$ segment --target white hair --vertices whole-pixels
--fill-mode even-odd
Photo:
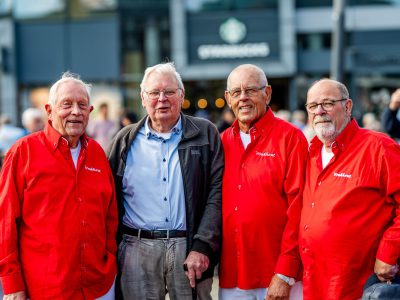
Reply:
[[[91,85],[81,80],[79,75],[78,75],[68,71],[63,73],[60,79],[52,85],[50,89],[49,94],[48,104],[53,105],[56,103],[57,97],[57,92],[60,85],[66,82],[71,81],[81,84],[85,89],[87,93],[89,99],[90,99]]]
[[[182,80],[181,75],[177,72],[173,62],[166,62],[168,63],[163,63],[155,65],[156,66],[149,67],[146,69],[141,83],[140,86],[142,92],[145,91],[146,83],[150,74],[154,72],[161,74],[172,74],[175,78],[177,82],[180,89],[184,90],[184,86]]]

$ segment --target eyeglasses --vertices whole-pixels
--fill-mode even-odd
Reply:
[[[161,92],[166,98],[170,98],[175,96],[178,90],[182,89],[180,88],[176,88],[178,89],[174,89],[158,90],[145,91],[145,92],[151,100],[157,100],[160,98]]]
[[[227,91],[232,98],[238,98],[241,96],[242,92],[249,97],[255,96],[258,92],[259,91],[265,88],[266,88],[266,86],[262,86],[260,87],[250,87],[243,89],[237,89],[227,90]]]
[[[345,101],[349,99],[347,98],[345,98],[343,99],[336,100],[332,99],[325,99],[320,103],[311,103],[305,104],[305,106],[308,112],[313,113],[318,110],[318,106],[322,105],[320,106],[327,112],[331,111],[337,102]]]

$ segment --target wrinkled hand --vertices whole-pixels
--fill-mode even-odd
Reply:
[[[19,291],[21,292],[11,293],[13,294],[8,294],[3,296],[3,300],[27,300],[26,295],[24,291]]]
[[[268,286],[267,300],[289,300],[290,290],[291,287],[284,281],[275,274],[272,278],[269,287]]]
[[[389,106],[389,109],[393,111],[398,110],[400,107],[400,89],[398,89],[392,94],[391,99]]]
[[[398,265],[391,265],[384,262],[378,259],[376,259],[374,270],[379,280],[384,281],[392,280],[394,278],[397,273],[399,269]]]
[[[184,263],[187,267],[187,271],[185,271],[185,273],[189,280],[190,284],[191,287],[194,288],[196,279],[200,279],[202,275],[202,273],[208,269],[209,264],[209,260],[207,256],[203,254],[196,251],[191,251],[187,257]]]

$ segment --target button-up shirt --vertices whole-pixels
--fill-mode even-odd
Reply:
[[[26,290],[29,299],[93,299],[102,296],[111,288],[116,272],[116,243],[115,239],[118,219],[113,180],[107,159],[101,147],[94,141],[84,136],[81,139],[82,148],[75,168],[68,143],[49,123],[43,131],[32,134],[19,140],[10,150],[5,158],[0,177],[0,274],[5,294]]]
[[[123,223],[127,226],[132,228],[152,230],[157,229],[169,229],[186,230],[186,222],[185,201],[182,176],[178,152],[178,145],[182,136],[182,132],[181,117],[169,133],[157,133],[149,127],[149,119],[148,117],[144,126],[139,131],[128,152],[125,171],[122,182],[125,213],[123,217]]]
[[[304,267],[304,299],[350,300],[361,298],[363,287],[367,279],[374,271],[375,258],[394,265],[400,256],[400,217],[397,210],[400,203],[400,146],[384,134],[359,128],[353,119],[338,137],[331,147],[334,155],[326,167],[322,169],[321,149],[324,145],[315,137],[310,147],[310,159],[308,163],[300,228],[300,251]]]
[[[290,124],[274,116],[270,109],[266,114],[250,129],[251,142],[245,150],[242,142],[237,121],[222,134],[225,158],[225,167],[223,179],[223,196],[222,200],[223,230],[222,252],[220,270],[220,287],[225,288],[237,287],[244,289],[264,288],[268,286],[275,271],[290,277],[296,277],[299,269],[300,259],[298,252],[298,228],[301,206],[301,197],[303,188],[305,167],[308,147],[307,142],[302,132]]]

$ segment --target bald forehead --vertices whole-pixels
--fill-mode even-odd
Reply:
[[[339,83],[337,81],[329,79],[324,79],[322,80],[321,80],[312,85],[308,91],[308,94],[312,93],[319,90],[329,91],[333,91],[338,90],[336,91],[341,92]]]
[[[341,87],[339,83],[337,81],[328,79],[324,79],[317,82],[310,87],[307,94],[307,102],[314,102],[323,99],[328,98],[339,99],[343,97]]]
[[[263,70],[262,71],[259,67],[252,65],[242,65],[237,67],[232,71],[228,77],[227,81],[227,85],[228,89],[234,82],[235,81],[240,80],[238,81],[245,79],[243,78],[252,79],[262,85],[265,84],[266,86],[267,82],[266,76]]]

